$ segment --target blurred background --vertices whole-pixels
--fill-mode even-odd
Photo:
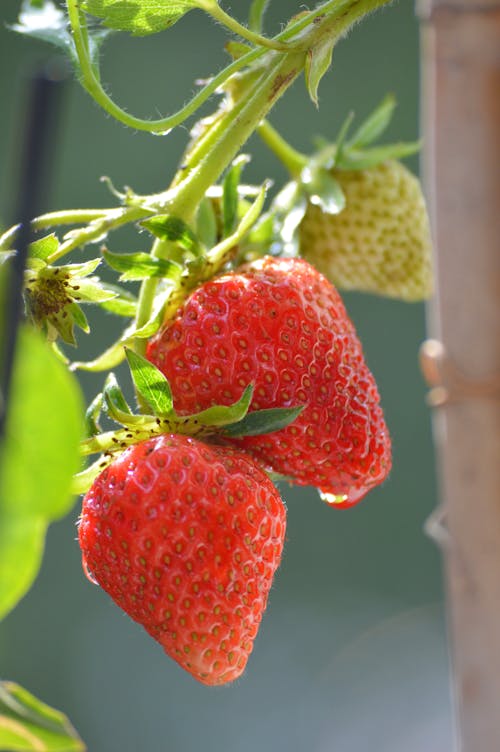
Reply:
[[[446,752],[453,747],[440,559],[436,547],[423,534],[423,524],[437,501],[430,419],[417,360],[418,347],[425,336],[424,307],[358,294],[344,295],[379,386],[394,444],[394,468],[389,480],[352,511],[334,511],[321,502],[313,490],[281,488],[288,507],[288,538],[283,560],[245,677],[227,688],[209,689],[198,684],[162,653],[162,649],[83,576],[75,528],[78,504],[66,520],[50,527],[42,572],[34,588],[0,627],[0,676],[19,682],[47,702],[67,712],[92,752],[195,752],[252,752],[257,749],[275,752]],[[419,60],[418,25],[411,2],[401,0],[363,22],[335,49],[333,67],[320,86],[320,111],[316,111],[299,80],[274,111],[271,120],[297,148],[308,151],[314,134],[334,138],[348,111],[365,117],[388,91],[395,92],[399,104],[387,140],[412,140],[418,137]],[[165,139],[131,131],[112,120],[71,79],[67,85],[52,178],[45,190],[43,210],[112,206],[115,200],[98,178],[108,174],[118,188],[128,184],[138,193],[158,192],[168,184],[189,134],[182,126]],[[116,100],[135,114],[154,117],[175,110],[195,89],[195,80],[219,69],[225,63],[224,33],[196,10],[168,32],[144,40],[115,35],[106,43],[102,74]],[[0,19],[0,225],[12,223],[20,149],[19,136],[25,115],[27,74],[53,54],[48,47],[10,32],[5,25],[16,20],[19,0],[2,0]],[[253,158],[245,174],[249,182],[271,177],[279,187],[287,175],[256,138],[247,147]],[[91,358],[103,349],[123,323],[108,316],[99,319],[91,339],[82,334],[79,359]],[[267,19],[267,31],[278,32],[281,22],[301,6],[288,0],[273,0]],[[145,236],[121,235],[110,246],[115,250],[144,250]],[[102,387],[102,375],[83,375],[82,381],[88,400]],[[242,20],[250,2],[237,9]],[[408,163],[418,172],[417,158]]]

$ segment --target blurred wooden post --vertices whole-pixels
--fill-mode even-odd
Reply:
[[[500,0],[424,0],[419,8],[422,23],[424,176],[436,246],[437,291],[428,311],[430,335],[444,346],[427,349],[428,363],[434,357],[435,371],[445,387],[437,392],[438,400],[445,395],[444,404],[434,409],[434,425],[446,535],[442,537],[454,692],[456,697],[458,749],[462,752],[499,752],[500,748]]]

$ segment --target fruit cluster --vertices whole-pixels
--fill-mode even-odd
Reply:
[[[368,491],[386,478],[391,466],[390,442],[374,380],[364,361],[361,346],[338,293],[327,279],[303,259],[265,258],[216,277],[196,288],[173,318],[148,343],[147,358],[168,378],[177,414],[181,418],[217,405],[233,405],[251,384],[254,390],[248,416],[264,416],[276,408],[302,408],[290,424],[264,435],[256,420],[254,428],[241,437],[237,424],[203,439],[172,434],[161,435],[127,448],[96,480],[84,500],[79,532],[84,564],[89,575],[134,619],[140,623],[181,666],[206,685],[232,681],[242,673],[253,644],[283,547],[286,523],[284,506],[269,475],[277,474],[295,484],[316,486],[335,506],[346,507],[358,502]]]

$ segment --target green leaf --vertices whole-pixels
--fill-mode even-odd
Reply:
[[[239,155],[233,162],[231,166],[227,172],[223,182],[223,194],[222,198],[223,216],[223,234],[225,238],[233,233],[237,220],[239,199],[238,192],[238,188],[242,171],[245,165],[249,162],[250,158],[248,155]]]
[[[24,0],[21,7],[18,22],[10,27],[13,31],[53,44],[61,50],[76,64],[78,59],[73,39],[70,32],[70,27],[66,13],[51,0],[41,0],[35,4],[29,0]],[[91,60],[94,64],[97,59],[100,46],[110,32],[105,29],[88,29],[89,52]]]
[[[382,101],[368,118],[364,121],[351,138],[348,145],[353,148],[362,148],[372,143],[381,136],[388,126],[392,118],[396,105],[396,100],[394,96],[389,93]]]
[[[73,501],[69,493],[71,477],[79,465],[79,442],[81,437],[84,408],[79,387],[75,379],[53,353],[49,345],[29,327],[22,327],[17,344],[11,395],[9,401],[5,439],[1,448],[0,497],[0,513],[5,512],[42,516],[49,520],[57,519],[70,511]]]
[[[194,8],[201,7],[202,3],[195,0],[86,0],[83,6],[88,13],[103,19],[105,25],[110,28],[131,33],[138,36],[160,32],[176,23],[186,13]]]
[[[397,160],[414,154],[419,151],[421,146],[420,142],[413,142],[409,143],[398,143],[369,148],[358,151],[347,147],[343,155],[336,163],[336,168],[347,170],[361,170],[368,169],[388,160]]]
[[[269,0],[252,0],[252,2],[249,13],[249,28],[256,33],[261,33],[263,26],[263,19],[267,8],[269,4]]]
[[[316,170],[305,168],[301,174],[302,185],[307,193],[310,203],[321,208],[324,213],[334,215],[340,213],[345,206],[345,196],[337,180],[332,176],[328,170],[320,168]]]
[[[103,255],[106,262],[112,269],[121,273],[120,279],[124,281],[140,280],[153,277],[176,279],[180,276],[182,269],[178,264],[169,260],[154,258],[149,254],[141,252],[126,254],[119,254],[104,250]]]
[[[308,51],[306,59],[305,72],[305,76],[307,88],[312,101],[318,108],[318,88],[321,80],[330,67],[332,59],[334,45],[336,40],[328,37],[316,45]]]
[[[34,258],[40,259],[44,261],[53,253],[57,251],[59,247],[59,241],[55,234],[52,233],[34,242],[29,245],[29,255]]]
[[[162,240],[173,242],[196,257],[203,255],[203,250],[196,235],[189,226],[181,219],[171,215],[158,215],[139,223],[154,235]]]
[[[304,407],[304,405],[292,408],[273,408],[254,411],[249,413],[240,421],[230,426],[226,426],[224,433],[229,436],[234,437],[251,436],[275,432],[284,428],[292,423],[302,411]]]
[[[201,241],[207,248],[211,248],[217,241],[217,220],[212,201],[208,198],[204,197],[199,205],[196,218],[196,228],[197,234]]]
[[[29,588],[37,573],[40,563],[47,524],[67,513],[73,505],[71,490],[72,475],[80,465],[79,444],[82,426],[83,403],[77,382],[51,350],[50,346],[33,330],[26,326],[20,330],[16,350],[11,394],[9,400],[5,435],[0,448],[0,617],[13,607]]]
[[[42,516],[19,515],[4,511],[0,511],[0,620],[4,618],[17,604],[32,586],[40,568],[44,549],[45,535],[48,524]],[[3,735],[0,729],[0,742]]]
[[[134,384],[138,393],[142,398],[151,408],[154,414],[158,416],[167,416],[173,411],[173,398],[168,381],[164,375],[151,363],[143,357],[126,347],[126,355]]]
[[[0,685],[0,749],[4,752],[85,752],[85,746],[66,716],[62,713],[43,703],[22,687],[12,682],[2,681]]]

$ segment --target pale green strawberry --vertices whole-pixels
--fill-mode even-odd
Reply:
[[[339,288],[376,293],[408,301],[422,300],[430,296],[432,289],[431,244],[428,216],[419,181],[406,167],[396,160],[389,160],[363,170],[347,170],[335,169],[330,172],[340,186],[345,196],[345,207],[337,214],[326,213],[319,206],[309,202],[304,216],[298,228],[299,253]]]

